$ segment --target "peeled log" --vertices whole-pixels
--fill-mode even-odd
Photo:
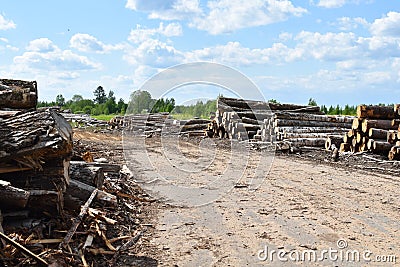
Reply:
[[[30,193],[26,191],[12,186],[11,185],[10,183],[6,181],[0,180],[0,207],[3,208],[7,209],[20,208],[24,208],[28,202],[29,197]]]
[[[332,149],[332,145],[333,145],[337,148],[339,148],[341,143],[342,143],[343,139],[344,138],[340,135],[332,135],[327,138],[325,142],[325,149],[330,150]]]
[[[397,118],[398,116],[393,107],[391,106],[375,106],[363,105],[359,105],[357,108],[357,116],[358,118],[379,119],[389,119],[391,120]]]
[[[35,109],[37,104],[37,85],[36,81],[27,81],[4,79],[0,79],[0,108],[21,109]]]
[[[362,131],[365,133],[367,133],[370,128],[375,128],[389,130],[394,130],[398,128],[399,127],[393,126],[391,124],[391,120],[365,119],[362,122]]]
[[[368,132],[368,137],[374,139],[386,139],[388,131],[383,129],[370,128]]]

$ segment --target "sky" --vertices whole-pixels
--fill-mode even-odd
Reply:
[[[280,102],[306,104],[309,98],[314,98],[318,104],[330,105],[391,103],[400,102],[400,0],[291,0],[126,0],[108,1],[104,0],[66,1],[40,0],[35,1],[1,0],[0,11],[0,78],[6,78],[38,81],[39,100],[53,101],[59,93],[69,100],[75,93],[87,98],[93,98],[93,92],[100,84],[106,91],[113,90],[117,98],[128,99],[133,90],[142,89],[148,79],[168,68],[181,64],[208,62],[222,64],[248,77],[259,89],[264,99],[275,99]],[[193,84],[171,92],[168,96],[174,97],[179,104],[195,98],[215,98],[218,94],[231,95],[224,88]],[[260,94],[250,95],[245,97],[259,99]]]

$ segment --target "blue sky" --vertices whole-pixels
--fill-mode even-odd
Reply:
[[[38,80],[40,100],[54,100],[57,94],[63,94],[67,99],[76,93],[92,99],[95,87],[101,85],[107,90],[113,90],[117,96],[127,99],[130,93],[141,86],[147,79],[166,68],[178,64],[202,61],[220,63],[238,70],[251,79],[260,89],[266,99],[274,98],[281,102],[306,103],[311,96],[320,104],[335,105],[370,103],[389,103],[400,102],[400,2],[396,0],[312,0],[308,1],[270,0],[215,0],[203,1],[189,0],[59,1],[41,0],[35,1],[3,0],[0,9],[0,78]],[[216,87],[193,85],[172,93],[178,103],[193,98],[214,98],[222,91]]]

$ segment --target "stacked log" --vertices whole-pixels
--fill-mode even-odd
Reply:
[[[15,194],[16,200],[14,204],[7,202],[0,201],[0,205],[2,209],[6,210],[26,207],[33,211],[45,211],[52,212],[61,210],[63,204],[60,195],[65,191],[69,181],[69,160],[72,155],[72,131],[71,127],[65,119],[53,110],[45,109],[41,109],[35,111],[25,112],[0,121],[0,179],[2,182],[0,189],[0,195],[6,192]],[[21,195],[27,196],[27,202],[17,201]]]
[[[102,121],[94,118],[87,114],[76,114],[64,112],[60,113],[67,121],[71,123],[77,128],[108,128],[109,124],[105,121]]]
[[[340,116],[328,116],[323,114],[317,106],[309,106],[290,104],[283,104],[269,103],[258,101],[219,97],[217,104],[217,109],[215,118],[213,122],[209,124],[208,132],[208,136],[213,137],[228,138],[242,140],[269,142],[287,142],[293,146],[302,146],[325,147],[327,137],[331,137],[330,141],[338,145],[338,136],[341,135],[351,127],[352,117]]]
[[[136,134],[144,134],[148,135],[157,134],[171,134],[193,136],[205,136],[208,124],[210,123],[210,120],[201,119],[181,120],[174,120],[167,111],[162,113],[156,113],[138,114],[122,116],[117,116],[111,119],[109,123],[111,129],[121,129]]]
[[[389,154],[389,158],[396,159],[397,148],[391,149],[399,139],[398,132],[400,115],[398,111],[398,105],[395,105],[395,108],[389,106],[359,105],[357,108],[357,118],[354,119],[352,123],[352,129],[345,134],[343,138],[343,143],[341,144],[340,151],[344,152],[348,151],[355,152],[372,151],[373,153],[387,155]]]
[[[170,116],[168,112],[164,112],[162,113],[156,113],[136,114],[121,116],[117,116],[112,118],[108,123],[111,129],[123,129],[123,130],[135,133],[153,133],[160,132],[161,129],[167,125],[171,125],[173,121]]]
[[[37,104],[37,85],[36,81],[26,81],[6,79],[0,79],[0,109],[9,111],[13,111],[35,109]]]

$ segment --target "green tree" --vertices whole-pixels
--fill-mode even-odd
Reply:
[[[84,99],[83,98],[81,95],[74,94],[76,95],[73,95],[72,100],[71,98],[72,102],[78,102]]]
[[[98,86],[94,92],[94,96],[95,96],[94,102],[98,104],[102,104],[106,102],[107,100],[107,98],[104,90],[102,86]]]
[[[150,93],[146,91],[136,90],[131,94],[130,99],[130,100],[127,112],[129,114],[134,114],[141,113],[144,111],[148,112],[150,109],[153,102]]]
[[[315,99],[311,98],[310,98],[308,102],[308,105],[311,106],[317,106],[317,103]]]
[[[56,96],[56,105],[61,107],[65,105],[65,99],[62,94],[60,94]]]

